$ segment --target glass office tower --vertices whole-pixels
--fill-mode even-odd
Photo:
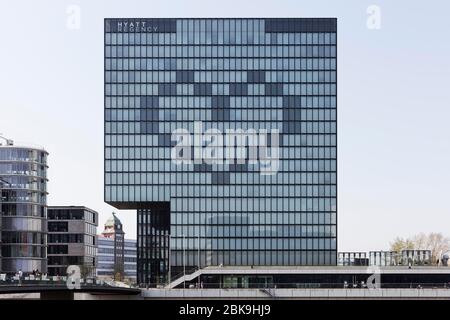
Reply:
[[[250,19],[105,19],[105,201],[120,209],[137,209],[138,283],[159,284],[167,282],[169,272],[174,277],[185,269],[189,271],[211,265],[336,265],[336,247],[336,31],[337,21],[333,18]],[[211,164],[203,160],[180,164],[173,160],[173,149],[180,141],[172,134],[179,129],[194,133],[199,123],[203,131],[214,129],[222,134],[228,130],[259,131],[268,130],[267,145],[279,143],[279,160],[275,172],[264,174],[261,162],[251,162],[250,156],[243,162]],[[208,141],[203,140],[192,150],[208,148]],[[250,139],[244,137],[245,151],[250,150]],[[275,130],[280,132],[276,140]]]

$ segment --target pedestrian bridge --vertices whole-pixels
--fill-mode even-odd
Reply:
[[[57,279],[37,279],[33,280],[27,279],[22,280],[14,279],[0,279],[0,294],[36,293],[40,293],[40,299],[74,299],[74,293],[86,293],[94,295],[123,296],[137,296],[141,293],[140,289],[118,283],[92,279],[88,280],[81,279],[79,286],[75,286],[75,283],[67,283],[67,277],[61,277]]]

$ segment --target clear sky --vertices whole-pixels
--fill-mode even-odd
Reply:
[[[450,58],[449,25],[450,1],[378,1],[352,0],[345,1],[255,0],[180,0],[146,1],[16,0],[1,3],[0,16],[0,132],[19,143],[44,146],[49,152],[49,205],[84,205],[99,211],[101,227],[114,209],[103,202],[103,17],[338,17],[338,234],[339,250],[360,250],[387,249],[391,239],[397,236],[409,236],[419,232],[441,232],[450,237],[449,183],[450,179]],[[128,237],[135,238],[136,226],[135,212],[119,212]],[[381,11],[380,29],[367,28],[368,8],[376,4]],[[80,11],[79,29],[71,18],[78,7]]]

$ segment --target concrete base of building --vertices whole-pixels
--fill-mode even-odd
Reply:
[[[81,293],[65,292],[51,291],[53,292],[38,293],[34,293],[4,294],[0,294],[0,300],[141,300],[144,298],[139,295],[115,295],[101,294]]]
[[[68,291],[49,291],[45,292],[41,292],[40,295],[40,299],[43,300],[74,300],[74,292]]]
[[[140,295],[112,295],[100,294],[80,293],[75,293],[74,298],[74,300],[143,300],[143,297]]]
[[[15,293],[13,294],[0,294],[0,300],[39,300],[40,298],[40,294],[38,293]]]
[[[220,300],[232,299],[243,300],[265,299],[300,300],[412,300],[450,300],[450,289],[274,289],[269,289],[143,289],[141,294],[144,299],[190,299],[209,300],[213,299]]]

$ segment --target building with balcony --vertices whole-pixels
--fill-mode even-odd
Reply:
[[[42,272],[47,272],[47,169],[47,162],[48,152],[41,148],[18,146],[11,140],[0,137],[0,177],[1,181],[0,190],[0,227],[1,240],[0,244],[1,256],[0,273],[14,274],[20,270],[24,273],[29,273],[35,270]]]

